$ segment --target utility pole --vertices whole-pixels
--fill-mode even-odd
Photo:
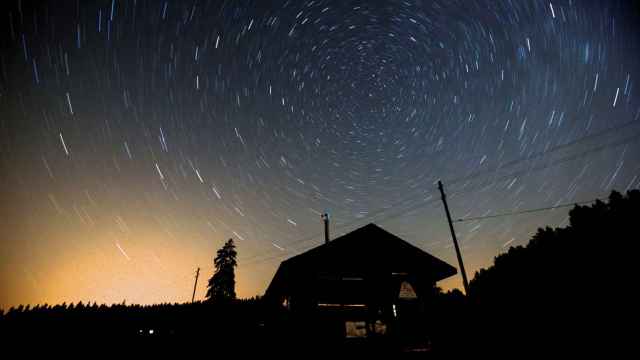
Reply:
[[[457,240],[451,217],[443,187],[442,182],[438,180],[438,186],[444,206],[447,218],[453,241],[462,277],[464,289],[467,296],[469,295],[469,286],[466,273],[464,266],[463,261]]]
[[[329,243],[330,239],[329,234],[329,217],[328,213],[325,212],[321,217],[322,217],[324,224],[325,243],[325,244]]]
[[[198,266],[196,273],[194,286],[192,298],[192,303],[194,302],[196,289],[199,275],[200,269]]]

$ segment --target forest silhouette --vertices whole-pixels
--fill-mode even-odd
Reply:
[[[630,190],[625,195],[613,191],[606,202],[599,200],[588,206],[576,206],[570,210],[567,227],[541,227],[526,245],[514,247],[495,257],[493,265],[476,273],[470,283],[470,293],[467,297],[457,290],[444,293],[439,291],[427,301],[422,318],[414,319],[414,326],[424,327],[430,338],[430,353],[449,356],[466,354],[540,351],[559,349],[582,351],[595,347],[612,346],[620,347],[630,342],[631,331],[625,331],[625,326],[635,326],[632,317],[635,295],[629,290],[635,282],[635,258],[640,208],[640,190]],[[201,339],[239,351],[290,351],[294,349],[329,349],[331,345],[314,343],[314,323],[287,322],[288,313],[281,308],[273,308],[257,297],[250,299],[230,299],[180,304],[134,305],[121,304],[105,305],[79,303],[75,304],[20,306],[0,311],[0,336],[3,340],[63,337],[67,339],[83,338],[95,341],[137,339],[147,343],[168,345]],[[395,334],[400,339],[408,334]]]

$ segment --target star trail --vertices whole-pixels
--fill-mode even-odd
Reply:
[[[634,86],[640,74],[640,10],[633,1],[193,1],[8,1],[2,10],[0,68],[0,250],[1,308],[21,303],[87,301],[141,303],[189,301],[196,267],[201,266],[205,277],[211,276],[215,251],[230,237],[238,243],[238,296],[261,295],[280,261],[323,242],[321,213],[330,213],[332,238],[373,222],[454,265],[455,256],[436,183],[443,180],[454,219],[475,218],[455,224],[469,276],[508,246],[524,244],[539,226],[566,226],[569,204],[607,196],[611,190],[624,191],[640,187],[640,98]],[[438,284],[445,288],[462,287],[457,277]],[[602,239],[602,247],[613,247],[612,239]],[[205,295],[202,281],[195,298]]]

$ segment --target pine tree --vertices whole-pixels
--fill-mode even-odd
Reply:
[[[222,248],[219,249],[214,260],[215,271],[213,276],[208,280],[208,289],[205,297],[210,301],[217,302],[223,302],[233,300],[236,298],[235,289],[235,268],[237,265],[237,254],[235,245],[233,239],[229,239]]]

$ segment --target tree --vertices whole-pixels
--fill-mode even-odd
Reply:
[[[214,260],[215,271],[213,276],[208,280],[208,289],[205,297],[210,301],[217,302],[223,302],[236,299],[235,288],[235,268],[237,265],[237,254],[235,245],[233,239],[229,239],[222,248],[219,249]]]
[[[470,299],[472,303],[473,324],[492,324],[492,332],[478,327],[475,331],[475,342],[492,349],[505,348],[505,343],[513,349],[533,349],[580,348],[587,344],[612,348],[610,344],[633,343],[626,338],[625,328],[617,325],[617,321],[637,312],[637,299],[626,288],[637,282],[637,263],[638,215],[640,211],[640,190],[629,190],[626,195],[613,191],[607,202],[599,200],[588,206],[575,206],[569,213],[569,223],[566,227],[540,228],[527,244],[514,247],[496,257],[492,266],[478,271],[470,284]]]

